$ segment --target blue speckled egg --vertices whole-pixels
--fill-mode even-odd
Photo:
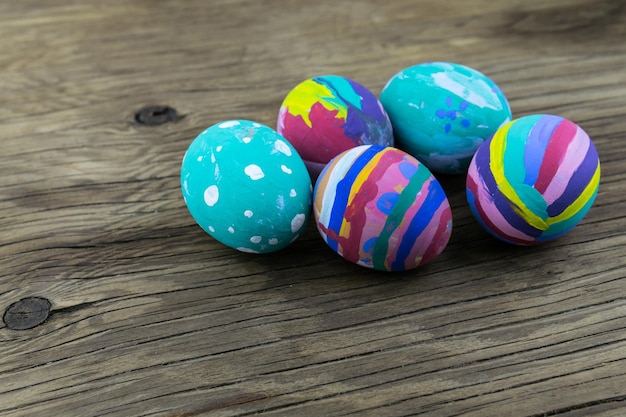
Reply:
[[[510,107],[503,93],[493,81],[483,74],[471,68],[458,64],[443,62],[434,62],[412,66],[401,71],[391,78],[381,93],[380,99],[391,120],[394,132],[396,146],[414,156],[434,172],[449,174],[462,174],[466,173],[474,153],[483,142],[493,135],[498,128],[512,119]]]
[[[200,134],[190,145],[184,157],[181,172],[181,184],[184,200],[193,218],[208,234],[224,244],[243,252],[258,253],[268,253],[284,248],[296,239],[304,229],[310,213],[312,186],[306,166],[292,145],[274,130],[261,124],[245,120],[230,120],[213,125]]]

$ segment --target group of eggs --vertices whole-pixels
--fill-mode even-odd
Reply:
[[[495,83],[482,73],[460,64],[438,62],[415,65],[399,72],[389,80],[378,98],[361,84],[341,76],[329,75],[307,79],[288,92],[279,111],[276,130],[249,120],[227,120],[209,127],[191,143],[182,162],[181,183],[185,203],[196,222],[219,242],[244,252],[269,253],[288,246],[303,232],[312,208],[318,231],[329,246],[345,259],[363,266],[386,271],[408,270],[428,262],[444,251],[452,231],[452,215],[446,194],[433,174],[466,175],[467,202],[478,221],[490,234],[511,244],[530,245],[550,241],[570,231],[589,210],[599,187],[600,167],[597,151],[586,133],[577,124],[559,116],[540,114],[513,119],[508,101]]]

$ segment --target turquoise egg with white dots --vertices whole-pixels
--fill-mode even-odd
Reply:
[[[472,158],[479,146],[496,132],[498,128],[512,120],[512,114],[508,101],[500,88],[488,77],[475,69],[459,64],[448,62],[432,62],[415,65],[404,69],[391,78],[381,92],[380,100],[390,118],[394,133],[396,146],[412,155],[434,172],[448,174],[466,174]]]
[[[246,120],[230,120],[218,123],[208,128],[193,140],[184,156],[181,171],[181,186],[184,199],[190,213],[199,226],[215,239],[228,246],[243,252],[256,253],[268,253],[282,249],[294,241],[304,230],[310,214],[312,186],[309,174],[303,160],[291,144],[274,130],[262,124]]]

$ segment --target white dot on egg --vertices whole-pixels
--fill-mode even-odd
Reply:
[[[276,201],[276,208],[280,211],[284,210],[285,205],[284,196],[280,195],[278,195]]]
[[[297,193],[295,189],[291,189],[290,192],[290,197],[296,197],[297,195]]]
[[[200,162],[203,160],[203,156],[201,155],[197,157],[197,161]]]
[[[292,170],[286,166],[285,165],[281,165],[281,170],[286,173],[289,174],[293,173],[292,172]]]
[[[262,237],[260,236],[253,236],[250,238],[250,242],[257,244],[261,242],[262,241]]]
[[[262,127],[261,126],[261,124],[254,122],[251,124],[256,128]]]
[[[257,165],[253,164],[250,164],[244,168],[244,173],[248,176],[253,180],[257,180],[262,179],[265,175],[261,168]]]
[[[227,228],[229,229],[227,229],[230,234],[231,232],[231,234],[235,232],[234,228],[231,226],[229,227]]]
[[[205,190],[204,195],[204,200],[207,205],[211,207],[215,205],[218,202],[219,198],[219,190],[217,186],[215,185],[211,185]]]
[[[210,232],[214,233],[215,232],[215,228],[213,226],[209,226],[208,228]]]
[[[279,242],[280,241],[276,238],[270,238],[268,241],[269,244],[272,245],[277,245]]]
[[[233,121],[225,121],[218,125],[218,127],[223,129],[232,127],[237,126],[241,123],[240,122],[235,120],[231,120]]]
[[[281,140],[276,140],[274,146],[276,150],[288,156],[291,156],[292,154],[291,148],[283,141]]]
[[[216,152],[220,152],[223,148],[223,147],[222,145],[218,145],[216,148]]]
[[[211,162],[214,163],[215,163],[216,159],[214,154],[212,152],[211,155]]]
[[[246,144],[250,143],[252,140],[252,138],[248,136],[247,136],[243,138],[242,137],[242,141]]]
[[[237,251],[238,250],[242,252],[249,253],[253,253],[258,254],[259,252],[253,249],[248,248],[244,247],[237,247]]]
[[[298,213],[291,221],[291,229],[292,233],[296,233],[297,232],[301,229],[304,224],[305,218],[306,218],[305,214],[301,213]]]
[[[245,210],[244,212],[244,216],[248,218],[251,218],[253,216],[253,212],[250,210]]]

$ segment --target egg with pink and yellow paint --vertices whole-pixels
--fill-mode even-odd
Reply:
[[[412,269],[430,262],[443,251],[449,240],[452,227],[452,216],[448,200],[441,186],[425,165],[407,153],[396,148],[373,145],[363,145],[345,151],[336,157],[327,165],[318,178],[315,186],[313,210],[318,230],[325,242],[336,252],[347,260],[365,267],[385,271],[400,271]]]
[[[292,89],[285,98],[280,109],[277,122],[277,131],[290,142],[302,157],[312,178],[315,179],[330,160],[342,152],[359,145],[371,145],[393,146],[394,140],[390,119],[377,97],[364,86],[350,79],[336,75],[322,75],[305,80]]]

